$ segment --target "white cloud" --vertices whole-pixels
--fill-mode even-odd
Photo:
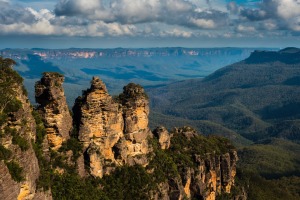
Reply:
[[[255,27],[251,26],[238,25],[237,27],[237,31],[239,32],[252,33],[256,31]]]
[[[194,2],[185,0],[166,0],[162,1],[158,0],[111,0],[107,1],[99,0],[93,0],[98,3],[90,9],[83,6],[78,2],[85,2],[85,0],[77,0],[73,1],[69,0],[62,0],[56,5],[55,13],[59,16],[75,16],[80,17],[84,14],[87,19],[94,20],[100,20],[108,23],[113,22],[124,24],[133,24],[144,23],[161,22],[167,24],[198,28],[214,28],[217,20],[219,26],[223,26],[225,21],[224,18],[227,18],[227,14],[218,10],[210,9],[207,8],[203,9],[194,4]]]
[[[1,34],[20,34],[82,36],[98,37],[113,36],[118,37],[125,36],[182,37],[182,38],[199,37],[223,37],[227,38],[240,37],[247,35],[272,35],[272,32],[280,34],[287,34],[290,32],[300,32],[300,0],[263,0],[255,6],[248,7],[244,7],[236,2],[232,1],[225,5],[224,0],[216,0],[212,1],[198,0],[58,0],[54,11],[47,9],[37,9],[33,7],[24,8],[23,6],[12,5],[12,1],[0,0],[0,24]]]
[[[196,19],[192,18],[191,20],[190,18],[191,23],[200,28],[206,29],[210,29],[215,28],[215,24],[213,20],[209,19]]]
[[[299,17],[300,15],[300,0],[276,0],[273,2],[277,4],[277,12],[278,16],[279,16],[284,19],[288,19],[287,20],[295,17]]]
[[[189,31],[180,30],[175,28],[175,29],[170,30],[161,32],[160,35],[166,37],[166,36],[177,37],[189,38],[193,36],[193,33]]]

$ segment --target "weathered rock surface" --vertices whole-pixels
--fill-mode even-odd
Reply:
[[[75,119],[71,118],[62,86],[65,77],[57,73],[44,73],[42,79],[36,83],[35,89],[36,93],[36,100],[39,104],[37,109],[42,116],[43,122],[35,115],[36,123],[32,114],[32,108],[21,86],[16,84],[13,88],[12,94],[16,94],[15,110],[11,109],[3,114],[3,108],[0,114],[2,120],[0,126],[0,199],[10,200],[15,199],[52,200],[51,189],[45,192],[37,189],[37,181],[40,175],[40,169],[36,155],[43,158],[40,163],[42,175],[53,170],[56,176],[73,175],[73,170],[76,164],[78,175],[87,176],[101,177],[114,171],[117,166],[132,165],[141,165],[147,168],[139,168],[149,175],[149,185],[155,185],[148,194],[156,200],[195,199],[215,200],[221,193],[230,193],[233,186],[236,169],[237,153],[227,141],[215,138],[211,140],[199,135],[195,130],[189,127],[177,128],[170,132],[165,127],[159,127],[153,131],[158,140],[152,139],[153,135],[148,126],[149,104],[148,98],[141,86],[131,83],[123,88],[123,92],[116,99],[109,95],[105,85],[99,78],[93,77],[90,89],[84,91],[82,96],[77,98],[73,110]],[[78,138],[83,147],[72,137],[68,142],[70,131],[72,130],[73,120],[78,132]],[[21,168],[19,179],[12,171],[12,162],[16,169]],[[246,199],[247,196],[243,190],[242,194],[236,196],[235,199]],[[44,125],[46,129],[46,137],[42,138]],[[45,153],[50,148],[58,152]],[[54,185],[53,190],[53,196],[57,198]],[[63,141],[67,141],[61,149]],[[207,147],[207,142],[213,147]]]
[[[148,126],[149,105],[149,101],[147,96],[143,88],[139,85],[131,83],[123,88],[123,93],[119,95],[120,102],[122,103],[124,123],[124,131],[125,141],[119,146],[122,160],[126,163],[130,165],[138,164],[143,165],[147,165],[148,161],[146,156],[151,150],[148,144],[147,138],[153,136]]]
[[[62,84],[64,80],[63,76],[57,73],[53,72],[48,72],[43,75],[40,81],[36,82],[35,89],[35,94],[36,102],[39,104],[38,109],[42,116],[44,120],[46,131],[48,143],[52,150],[56,150],[60,148],[63,142],[67,140],[69,137],[70,132],[72,128],[72,120],[66,101]]]
[[[234,180],[236,173],[237,152],[233,149],[228,149],[228,152],[220,154],[211,153],[207,153],[204,155],[198,155],[196,154],[192,155],[195,163],[195,167],[184,167],[182,171],[179,172],[181,179],[174,179],[162,184],[161,185],[158,197],[156,195],[156,199],[177,199],[175,200],[184,199],[196,199],[215,200],[217,196],[223,193],[230,193],[231,189],[234,185]],[[191,141],[197,134],[195,130],[189,127],[184,127],[182,128],[175,128],[171,134],[171,136],[175,134],[182,134],[187,140]],[[154,130],[154,136],[158,138],[160,144],[162,149],[166,143],[163,141],[169,141],[170,135],[164,127],[159,127]],[[168,143],[170,149],[173,145]]]
[[[113,148],[123,135],[123,130],[124,124],[122,116],[122,108],[119,104],[114,102],[113,98],[109,95],[105,85],[98,77],[94,77],[91,83],[91,88],[84,92],[82,96],[76,99],[73,110],[75,118],[75,122],[79,131],[79,139],[83,144],[85,153],[89,158],[89,163],[90,171],[93,176],[101,177],[111,171],[111,167],[105,165],[119,164],[118,163],[114,155]]]
[[[17,183],[12,177],[4,161],[0,159],[0,199],[10,200],[37,199],[52,199],[51,195],[47,195],[43,192],[37,192],[36,183],[40,173],[38,161],[32,146],[31,141],[35,141],[36,137],[35,121],[31,113],[32,111],[28,98],[24,95],[21,86],[16,86],[16,97],[21,103],[21,108],[16,112],[10,113],[8,121],[0,127],[1,131],[5,133],[4,137],[0,137],[0,144],[12,152],[11,157],[5,162],[14,162],[18,164],[23,170],[21,174],[23,180]],[[14,144],[12,135],[5,132],[4,127],[14,130],[14,134],[23,139],[23,145],[25,142],[28,147],[22,150],[18,144]]]
[[[91,175],[101,177],[105,174],[109,174],[116,166],[127,164],[131,165],[136,164],[146,165],[148,161],[145,155],[150,151],[148,146],[147,137],[152,134],[148,127],[149,104],[144,92],[143,88],[137,85],[131,85],[124,88],[124,93],[120,97],[118,101],[115,100],[109,95],[105,85],[98,77],[93,77],[91,84],[91,88],[84,92],[82,96],[77,98],[74,105],[73,110],[75,118],[74,120],[79,131],[79,139],[84,145],[84,150],[89,160],[89,164]]]
[[[166,128],[161,126],[162,127],[157,127],[153,132],[154,136],[158,138],[159,143],[161,147],[161,149],[169,149],[170,145],[171,135]]]

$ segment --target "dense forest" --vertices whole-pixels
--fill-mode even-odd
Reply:
[[[249,199],[298,199],[300,192],[299,178],[300,174],[300,146],[299,142],[300,130],[299,118],[300,114],[300,90],[299,79],[300,71],[299,48],[287,48],[277,52],[256,51],[248,58],[243,61],[225,67],[202,79],[195,79],[175,83],[168,85],[147,90],[152,99],[152,113],[150,117],[152,125],[165,124],[169,127],[185,124],[195,127],[204,135],[216,134],[229,138],[238,148],[239,161],[238,166],[239,171],[238,176],[243,181],[247,181],[249,186]]]

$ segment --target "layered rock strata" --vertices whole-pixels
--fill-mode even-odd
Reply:
[[[77,98],[74,105],[73,110],[75,118],[74,120],[77,126],[79,133],[79,139],[84,145],[84,151],[89,164],[90,171],[93,176],[101,177],[105,174],[108,174],[117,166],[126,164],[130,165],[137,164],[147,165],[147,161],[146,155],[149,151],[147,138],[151,133],[148,127],[148,123],[149,105],[142,87],[134,84],[124,87],[124,91],[116,101],[109,95],[105,85],[98,77],[93,77],[91,84],[91,88],[83,92],[82,96]]]
[[[46,131],[48,144],[52,150],[56,150],[60,148],[63,142],[67,140],[69,137],[70,132],[72,128],[72,118],[69,111],[63,89],[62,84],[64,80],[63,76],[57,73],[53,72],[48,72],[43,74],[43,76],[40,81],[36,82],[35,87],[35,95],[36,101],[39,105],[37,109],[41,114],[44,120]]]

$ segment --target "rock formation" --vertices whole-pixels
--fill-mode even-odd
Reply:
[[[159,143],[161,147],[161,149],[169,149],[170,145],[170,142],[171,136],[167,129],[166,128],[161,126],[162,127],[157,127],[153,132],[154,136],[158,138]]]
[[[195,166],[193,167],[184,167],[180,173],[181,179],[174,179],[162,184],[160,191],[161,196],[156,199],[181,199],[186,198],[190,199],[192,198],[210,200],[215,200],[217,196],[223,193],[230,193],[231,189],[234,184],[234,180],[236,173],[237,152],[233,149],[228,149],[229,152],[223,153],[207,153],[203,155],[196,154],[192,155]],[[196,131],[189,127],[176,128],[169,134],[165,128],[161,127],[155,129],[154,134],[158,139],[162,149],[167,149],[165,145],[165,141],[168,141],[169,135],[183,135],[185,137],[181,137],[181,140],[185,139],[191,141],[198,137]],[[190,143],[187,142],[188,146],[182,146],[182,149],[189,148]],[[170,146],[172,149],[172,142]]]
[[[77,98],[73,110],[75,118],[74,120],[77,126],[79,133],[79,139],[84,145],[84,151],[88,158],[91,175],[101,177],[105,174],[109,174],[114,167],[126,164],[132,165],[137,163],[143,165],[147,164],[147,160],[146,155],[149,151],[147,138],[151,133],[148,127],[148,118],[149,110],[148,101],[145,97],[145,93],[141,87],[137,85],[131,84],[125,87],[123,93],[117,101],[109,95],[105,85],[98,77],[93,77],[91,84],[91,88],[84,92],[82,96]]]
[[[130,165],[139,164],[145,166],[148,162],[146,155],[152,150],[148,145],[147,137],[152,137],[152,134],[148,126],[149,104],[149,100],[143,88],[139,85],[131,83],[123,88],[123,93],[119,95],[119,99],[122,104],[123,111],[124,129],[124,135],[125,137],[120,145],[116,146],[120,149],[121,158],[125,163]]]
[[[75,118],[75,122],[79,131],[79,140],[83,143],[85,153],[89,158],[89,164],[91,175],[101,177],[108,172],[112,169],[109,167],[104,167],[108,164],[118,164],[118,163],[114,155],[113,148],[123,135],[123,127],[122,108],[119,104],[114,102],[113,98],[108,93],[105,84],[98,78],[94,77],[91,83],[91,88],[84,92],[82,96],[76,99],[73,110]]]
[[[69,138],[69,134],[72,128],[72,120],[66,101],[62,84],[64,80],[63,76],[57,73],[53,72],[48,72],[43,74],[43,76],[40,81],[37,82],[35,86],[35,94],[36,102],[39,104],[38,109],[43,117],[46,129],[48,143],[52,150],[56,150],[60,148],[63,142]]]
[[[37,158],[33,149],[31,141],[35,141],[36,137],[35,121],[31,113],[32,109],[28,99],[24,93],[21,85],[19,85],[14,87],[16,98],[21,104],[21,107],[15,112],[11,112],[6,123],[0,125],[0,143],[1,147],[12,153],[8,158],[8,152],[6,154],[7,158],[2,161],[0,155],[0,199],[10,200],[41,199],[52,199],[51,195],[47,195],[43,192],[38,192],[36,186],[36,182],[40,174],[40,171]],[[9,163],[14,163],[22,169],[18,182],[14,179],[8,167]],[[2,132],[5,135],[1,135]]]
[[[27,98],[23,93],[21,86],[16,86],[16,98],[20,103],[20,109],[9,113],[7,121],[0,123],[0,199],[38,199],[52,200],[51,189],[46,192],[37,189],[36,184],[41,172],[43,179],[46,171],[53,171],[48,177],[51,184],[51,178],[71,177],[68,181],[78,177],[73,167],[76,161],[78,172],[81,176],[88,176],[101,177],[113,173],[116,167],[140,165],[146,168],[139,167],[141,171],[147,174],[149,183],[156,184],[157,188],[151,190],[150,196],[154,199],[165,200],[198,199],[215,200],[217,196],[223,193],[230,193],[233,185],[236,171],[237,152],[224,140],[215,138],[211,140],[198,134],[195,130],[189,127],[177,128],[170,132],[165,127],[158,127],[152,133],[148,126],[149,104],[148,98],[141,86],[131,83],[123,88],[123,92],[116,99],[109,95],[105,85],[99,78],[94,77],[91,82],[91,87],[83,92],[82,96],[77,98],[73,107],[74,119],[71,118],[66,102],[62,85],[64,77],[57,73],[44,73],[42,79],[36,83],[35,89],[36,93],[36,100],[39,104],[37,111],[42,115],[42,120],[37,119],[37,124],[32,115],[32,109]],[[14,163],[22,169],[21,176],[17,181],[9,166],[10,163]],[[46,132],[46,137],[37,137],[36,128],[44,124]],[[68,141],[72,125],[72,120],[78,133],[78,139],[72,138]],[[50,154],[41,153],[49,148],[55,151]],[[165,176],[161,179],[154,176],[157,171],[159,176]],[[74,148],[74,140],[78,145],[78,140],[82,143]],[[11,156],[6,156],[4,152],[13,152]],[[158,164],[152,164],[158,156]],[[36,155],[41,159],[43,163],[38,162]],[[207,143],[211,143],[212,147],[207,147]],[[45,164],[50,167],[45,171]],[[33,151],[33,143],[37,145]],[[76,153],[80,157],[73,158]],[[171,171],[166,177],[164,173]]]

